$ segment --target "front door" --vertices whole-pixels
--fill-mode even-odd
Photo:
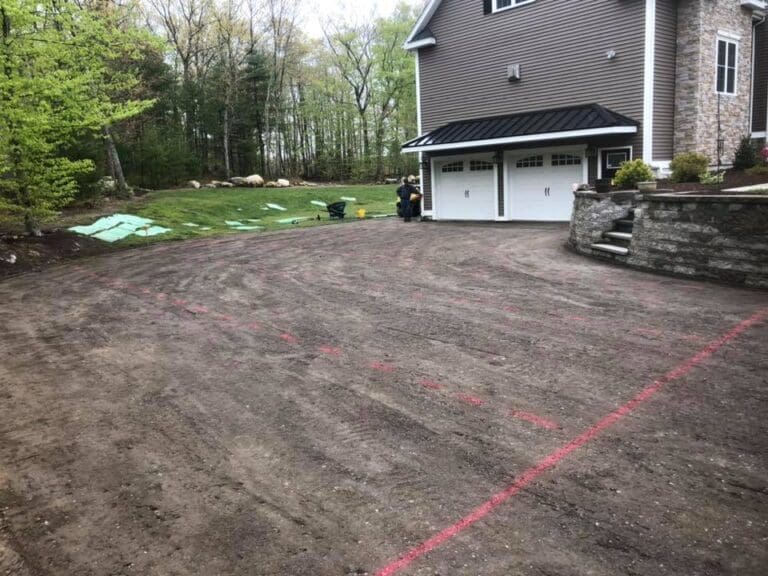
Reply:
[[[621,166],[624,163],[631,159],[631,149],[624,147],[625,148],[603,149],[601,152],[601,178],[608,179],[613,179]]]

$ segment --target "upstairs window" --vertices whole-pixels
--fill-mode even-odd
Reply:
[[[496,12],[512,8],[518,6],[531,3],[536,0],[493,0],[493,12]]]
[[[717,93],[728,95],[735,95],[737,83],[737,59],[738,43],[733,40],[719,38],[717,42],[717,58],[716,62],[717,68],[717,72],[716,89]]]

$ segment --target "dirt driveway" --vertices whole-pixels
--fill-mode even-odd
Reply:
[[[471,575],[476,576],[765,575],[768,552],[768,294],[649,275],[586,260],[561,248],[568,231],[561,226],[425,224],[382,221],[160,246],[88,259],[0,283],[0,574],[68,576],[137,575]]]

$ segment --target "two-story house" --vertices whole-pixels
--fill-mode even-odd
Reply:
[[[612,176],[624,161],[639,157],[663,173],[674,156],[690,150],[706,154],[713,163],[729,164],[742,137],[765,138],[768,124],[768,25],[764,0],[430,0],[405,45],[416,53],[419,137],[405,144],[403,150],[420,154],[424,215],[439,219],[490,220],[568,220],[572,211],[572,185]]]

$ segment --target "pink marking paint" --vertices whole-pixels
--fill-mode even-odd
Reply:
[[[249,330],[255,331],[259,331],[262,329],[261,325],[255,322],[253,322],[246,325]]]
[[[485,400],[475,396],[462,393],[456,394],[456,398],[468,404],[475,406],[481,406],[485,404]]]
[[[633,398],[580,435],[547,456],[538,463],[524,472],[515,482],[502,491],[497,493],[460,520],[423,542],[377,572],[375,576],[392,576],[454,537],[463,532],[490,514],[540,476],[555,466],[572,453],[595,439],[604,431],[639,408],[667,384],[684,376],[702,362],[710,357],[727,343],[737,337],[749,328],[768,319],[768,308],[761,310],[744,320],[693,356],[665,374],[661,378],[645,388]]]
[[[214,318],[219,321],[228,322],[233,322],[234,318],[232,316],[220,314],[217,314]]]
[[[541,427],[551,430],[557,429],[559,428],[558,424],[550,420],[544,418],[532,413],[523,411],[514,410],[510,412],[510,415],[514,417],[534,424]]]
[[[565,320],[581,322],[587,321],[587,318],[581,316],[573,315],[567,315],[563,317]]]
[[[384,362],[378,361],[374,361],[369,364],[369,368],[376,370],[381,372],[388,373],[394,372],[395,368],[391,365]]]
[[[342,349],[338,347],[329,346],[325,345],[320,347],[319,346],[319,351],[324,354],[329,355],[335,357],[342,357]]]
[[[434,381],[427,379],[423,379],[418,383],[425,388],[433,390],[440,390],[444,387],[442,385]]]
[[[156,299],[160,301],[166,301],[167,299],[167,295],[163,293],[160,293],[156,294]]]
[[[504,311],[512,313],[517,313],[521,312],[521,309],[517,307],[511,306],[509,306],[504,308]]]
[[[280,335],[280,339],[288,343],[293,344],[294,344],[298,343],[298,339],[294,336],[288,333],[284,333]]]
[[[176,306],[183,307],[187,305],[187,301],[182,299],[175,299],[172,303]]]
[[[143,288],[142,287],[141,292],[146,295],[149,295],[153,292],[149,289],[147,288]]]

